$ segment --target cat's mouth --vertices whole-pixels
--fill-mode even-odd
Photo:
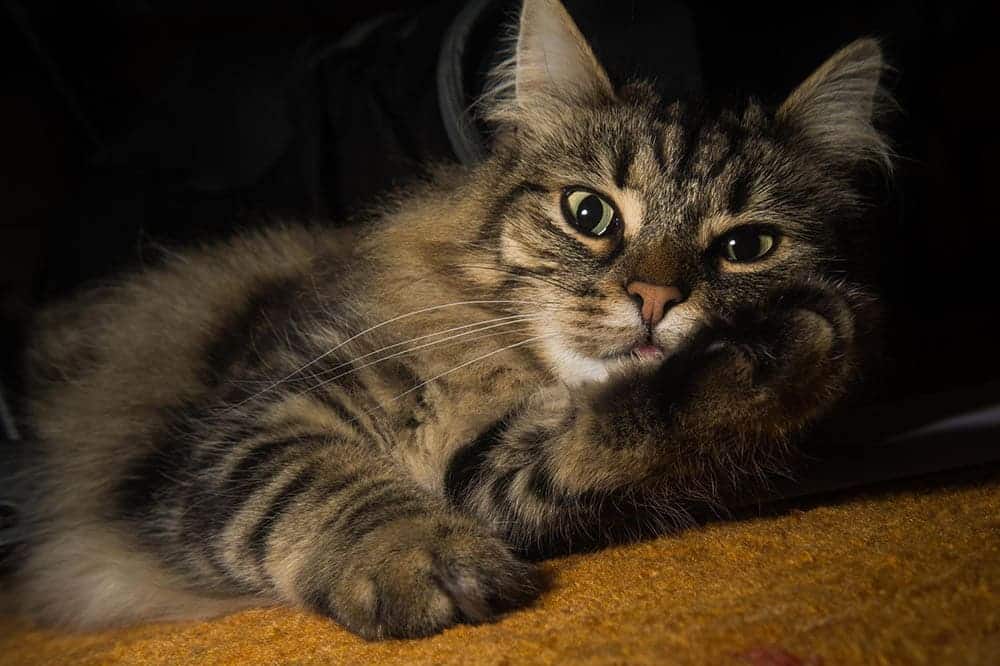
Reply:
[[[630,354],[637,359],[647,361],[660,361],[664,359],[666,354],[662,347],[650,342],[646,342],[635,346],[631,351]]]
[[[653,330],[634,321],[631,330],[623,331],[620,321],[610,321],[608,336],[574,335],[572,329],[548,329],[554,334],[545,341],[548,357],[557,375],[569,385],[606,381],[612,373],[625,372],[642,368],[655,369],[683,347],[687,341],[704,323],[701,311],[690,301],[670,309],[669,315]]]
[[[659,362],[665,359],[667,355],[663,347],[655,343],[650,337],[646,338],[619,351],[608,354],[602,356],[602,360],[609,361],[630,359],[642,362],[654,363]]]

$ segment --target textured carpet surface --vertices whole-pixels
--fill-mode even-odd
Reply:
[[[208,622],[157,624],[84,635],[34,628],[11,618],[0,619],[0,664],[193,664],[370,664],[751,664],[755,666],[835,666],[843,664],[1000,664],[1000,474],[995,471],[978,480],[946,484],[925,482],[803,505],[774,515],[713,524],[652,541],[547,562],[552,587],[536,605],[487,626],[455,628],[428,640],[367,643],[319,618],[284,608],[253,610]]]

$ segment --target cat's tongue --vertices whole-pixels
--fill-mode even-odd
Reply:
[[[658,346],[650,344],[644,344],[638,346],[634,349],[634,353],[640,358],[653,360],[654,359],[661,359],[665,356],[663,350]]]

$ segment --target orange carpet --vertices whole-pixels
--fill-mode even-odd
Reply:
[[[432,639],[368,644],[322,619],[284,608],[253,610],[208,622],[151,625],[84,635],[34,628],[12,618],[0,619],[0,664],[511,664],[751,664],[755,666],[834,666],[854,664],[1000,664],[1000,473],[993,471],[971,481],[943,483],[926,481],[813,502],[774,515],[714,524],[657,540],[548,562],[553,586],[536,605],[488,626],[456,628]]]

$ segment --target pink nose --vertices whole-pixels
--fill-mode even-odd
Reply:
[[[656,285],[638,281],[627,283],[626,290],[629,295],[638,301],[641,309],[643,321],[651,327],[655,327],[663,318],[668,304],[683,300],[683,295],[677,287]]]

